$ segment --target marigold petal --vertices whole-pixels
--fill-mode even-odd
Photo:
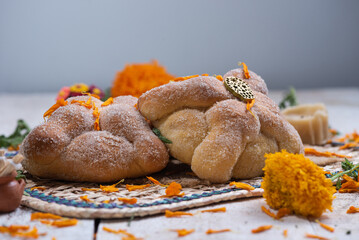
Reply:
[[[213,234],[227,232],[232,231],[229,229],[224,229],[218,230],[208,229],[206,232],[206,234]]]
[[[189,216],[194,216],[192,215],[194,214],[185,212],[177,211],[173,212],[169,210],[167,210],[165,211],[165,215],[167,218],[174,217]]]
[[[250,191],[250,190],[254,190],[255,188],[252,186],[248,184],[240,182],[232,182],[228,185],[232,186],[236,186],[234,187],[239,188]]]
[[[272,225],[264,225],[259,227],[255,229],[252,229],[251,232],[253,233],[259,233],[265,231],[266,231],[272,228]]]

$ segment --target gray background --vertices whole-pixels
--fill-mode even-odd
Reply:
[[[293,1],[288,0],[264,1],[194,1],[165,1],[75,0],[52,1],[48,0],[0,0],[0,92],[34,92],[57,91],[63,86],[81,82],[92,84],[105,88],[111,85],[116,72],[122,69],[126,63],[145,62],[156,59],[172,73],[178,76],[206,73],[213,74],[222,74],[235,67],[238,61],[245,61],[249,68],[262,76],[270,89],[285,89],[291,86],[298,88],[345,87],[359,86],[358,74],[359,64],[359,1],[315,1],[311,0]]]

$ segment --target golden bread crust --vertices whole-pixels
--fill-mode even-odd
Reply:
[[[115,97],[113,104],[101,107],[102,101],[92,98],[100,113],[100,131],[94,131],[95,118],[92,113],[93,110],[76,104],[70,104],[59,108],[49,117],[48,121],[32,130],[23,143],[20,150],[24,157],[23,165],[26,170],[38,177],[72,181],[109,182],[116,181],[120,179],[143,176],[162,170],[168,164],[168,153],[163,143],[154,135],[146,121],[134,106],[137,102],[137,98],[129,96]],[[88,101],[87,95],[68,99],[69,103],[73,100]]]
[[[264,159],[264,154],[285,149],[289,152],[296,153],[303,153],[303,145],[297,132],[282,116],[276,104],[266,96],[268,90],[262,78],[250,71],[251,79],[244,79],[251,87],[255,96],[255,103],[251,110],[254,116],[246,108],[246,103],[238,100],[227,90],[222,82],[213,77],[203,76],[194,78],[180,82],[174,82],[152,89],[141,96],[138,101],[139,109],[143,116],[150,120],[154,126],[158,128],[165,137],[172,141],[172,144],[166,144],[172,156],[185,163],[189,164],[196,175],[212,182],[225,182],[232,178],[249,178],[263,175]],[[240,69],[236,69],[229,72],[224,76],[240,76],[244,72]]]

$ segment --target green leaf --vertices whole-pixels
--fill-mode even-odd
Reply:
[[[279,104],[279,108],[282,109],[284,109],[288,107],[289,106],[294,106],[298,105],[296,94],[296,92],[294,88],[292,86],[289,90],[289,94],[288,92],[283,99]]]
[[[338,191],[341,187],[341,179],[338,179],[336,184],[336,188]]]
[[[24,139],[30,132],[31,131],[27,124],[26,125],[25,121],[20,119],[21,120],[18,120],[16,129],[15,130],[10,136],[6,137],[5,135],[1,135],[0,138],[0,147],[6,147],[4,148],[10,147],[17,148],[17,146],[21,144]]]
[[[14,178],[17,180],[24,179],[26,183],[26,177],[23,172],[22,170],[16,170],[17,174],[18,175]]]
[[[155,135],[163,142],[169,144],[170,144],[172,143],[173,142],[162,135],[159,129],[155,128],[152,129],[152,130]]]

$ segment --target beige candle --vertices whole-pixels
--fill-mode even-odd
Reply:
[[[282,111],[282,113],[289,123],[291,123],[298,132],[304,144],[319,145],[326,143],[329,138],[328,118],[328,114],[324,104],[317,103],[319,104],[304,104],[293,107],[290,107]]]

